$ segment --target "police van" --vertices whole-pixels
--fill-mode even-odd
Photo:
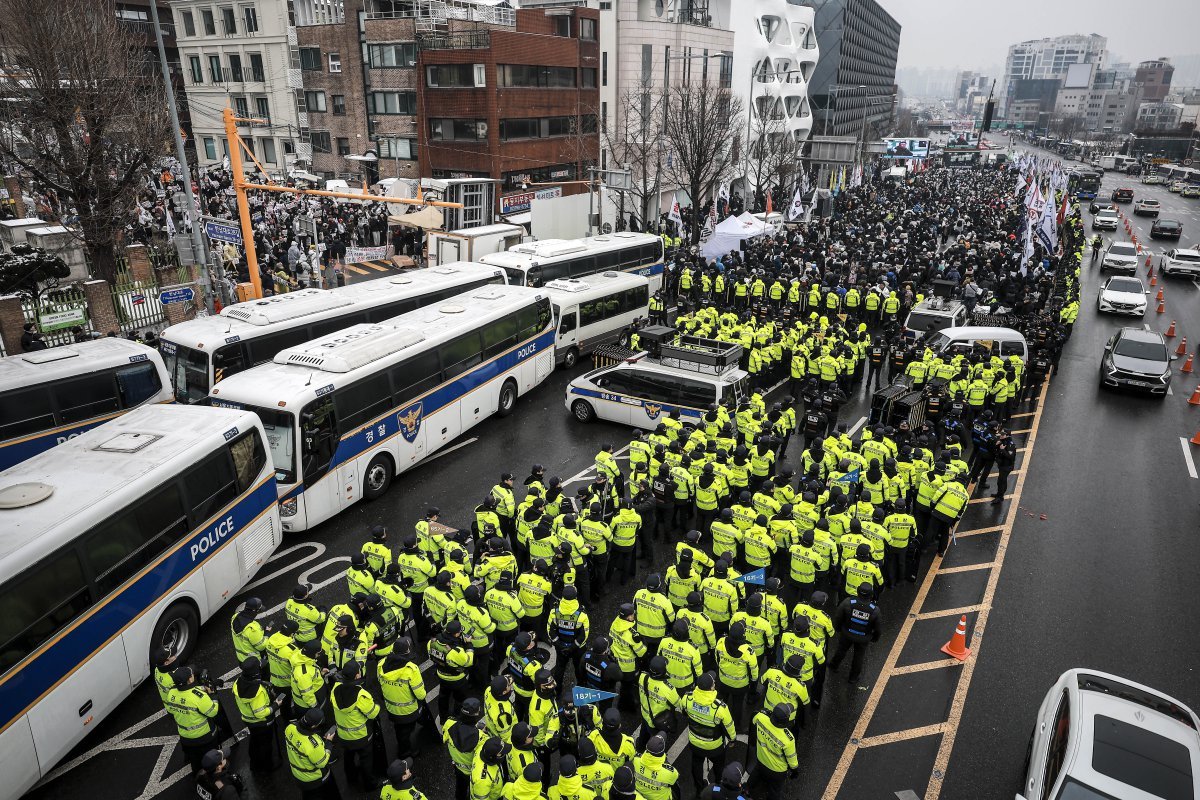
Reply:
[[[649,280],[644,276],[622,272],[608,271],[583,278],[553,280],[544,285],[544,290],[552,305],[556,330],[556,363],[573,368],[580,357],[588,355],[599,345],[616,342],[628,347],[630,334],[637,323],[649,317]]]
[[[913,307],[905,322],[905,326],[911,336],[920,336],[929,331],[965,326],[968,322],[968,313],[965,305],[957,300],[934,296],[924,299]]]
[[[741,345],[693,336],[676,336],[674,329],[656,326],[642,330],[640,337],[648,351],[633,354],[617,363],[600,367],[574,379],[565,390],[565,407],[580,423],[601,419],[652,430],[673,411],[678,410],[680,420],[686,424],[697,424],[710,405],[730,399],[739,404],[749,393],[748,373],[738,367],[742,352]]]

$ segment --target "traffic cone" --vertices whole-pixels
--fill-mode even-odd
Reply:
[[[941,647],[941,651],[954,658],[960,661],[964,661],[970,654],[971,650],[966,647],[966,614],[961,616],[955,631],[950,641]],[[1200,386],[1197,391],[1200,392]]]
[[[1157,286],[1157,277],[1151,271],[1150,278],[1151,278],[1150,283],[1151,286]]]
[[[1191,444],[1196,445],[1200,445],[1200,431],[1199,431],[1189,440]]]
[[[1159,302],[1156,313],[1161,314],[1165,313],[1165,305],[1163,302]]]
[[[1164,335],[1167,338],[1173,338],[1176,334],[1176,321],[1172,320],[1170,325],[1168,329]],[[1158,299],[1161,304],[1162,300],[1161,295]]]
[[[1162,287],[1160,287],[1157,294],[1156,299],[1159,303],[1164,301],[1164,291]]]
[[[1189,353],[1187,359],[1180,371],[1185,374],[1191,374],[1193,371],[1193,355]]]
[[[1200,385],[1198,385],[1192,395],[1187,402],[1192,405],[1200,405]]]
[[[1186,337],[1182,337],[1180,342],[1176,350],[1176,355],[1180,356],[1184,355],[1187,351],[1187,341]]]

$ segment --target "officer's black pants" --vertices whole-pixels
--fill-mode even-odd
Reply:
[[[374,789],[377,778],[376,773],[375,757],[377,737],[373,736],[350,742],[338,739],[343,749],[342,758],[347,786],[352,786],[356,784],[365,790]]]
[[[419,756],[419,748],[414,743],[414,736],[419,720],[418,713],[404,717],[390,715],[397,746],[396,758],[403,758]]]
[[[473,648],[474,656],[471,672],[471,680],[478,686],[486,686],[490,683],[491,673],[490,669],[492,653],[493,648],[490,642],[482,647],[477,647]]]
[[[614,546],[608,566],[608,578],[620,572],[620,586],[626,586],[628,581],[636,575],[635,546],[624,547]]]
[[[986,488],[988,475],[993,467],[995,457],[990,454],[981,454],[972,467],[968,480],[968,484],[972,482],[978,481],[978,486],[976,487],[981,489]]]
[[[249,764],[252,770],[275,770],[281,763],[281,750],[276,719],[272,719],[269,723],[259,723],[248,726],[250,733],[248,747]]]
[[[696,529],[705,534],[710,532],[712,523],[719,510],[715,508],[710,510],[698,509],[697,514]]]
[[[864,640],[853,640],[843,634],[839,639],[837,647],[828,665],[836,671],[847,652],[853,647],[853,654],[848,678],[851,683],[857,681],[861,673],[865,659],[868,642]]]
[[[559,686],[563,686],[566,669],[568,665],[574,665],[574,683],[579,683],[582,672],[580,662],[582,654],[576,647],[556,648],[556,658],[553,670],[554,679]]]
[[[957,520],[948,518],[936,512],[930,515],[930,529],[929,536],[932,540],[936,535],[937,551],[939,555],[945,555],[949,542],[951,529]]]
[[[867,378],[864,385],[870,390],[873,381],[874,389],[879,390],[883,373],[883,365],[877,365],[868,363],[868,367]]]
[[[759,763],[751,774],[748,788],[756,800],[779,800],[782,796],[786,773],[776,772],[767,768]]]
[[[457,681],[447,681],[439,679],[439,693],[438,700],[439,722],[443,727],[449,719],[451,710],[457,711],[460,704],[467,696],[467,682],[465,678]]]
[[[456,767],[454,768],[455,778],[455,800],[471,800],[470,781],[471,777]]]
[[[618,708],[623,711],[632,710],[637,707],[638,688],[637,685],[637,672],[622,672],[621,683],[621,690],[618,694]]]
[[[749,687],[732,688],[718,681],[718,689],[728,705],[734,725],[735,730],[740,730],[743,718],[747,695],[749,691]]]
[[[885,586],[891,587],[910,575],[915,575],[915,569],[909,570],[909,547],[897,547],[887,546],[885,553],[883,574],[885,579]]]
[[[814,663],[813,679],[809,687],[810,699],[811,704],[815,707],[820,707],[822,699],[827,669],[827,664],[823,663],[819,664]]]
[[[660,504],[656,506],[652,531],[654,538],[669,538],[672,528],[675,506],[673,502],[671,505]],[[653,552],[651,548],[647,546],[647,551]],[[645,542],[649,545],[649,539]]]
[[[727,748],[723,746],[719,746],[710,750],[699,748],[689,743],[687,749],[691,758],[691,777],[697,794],[710,783],[718,782],[725,767]]]
[[[605,590],[609,573],[609,560],[610,556],[608,552],[601,554],[593,554],[589,557],[591,569],[590,584],[590,600],[599,600]]]
[[[688,530],[692,514],[692,506],[689,500],[676,501],[673,511],[671,530],[668,534],[672,531],[684,531]]]
[[[1009,477],[1011,470],[1011,469],[1002,470],[998,473],[997,484],[997,489],[995,497],[999,498],[1003,498],[1007,493]]]
[[[334,778],[327,769],[320,780],[300,783],[302,790],[302,800],[341,800],[342,796]]]
[[[208,751],[219,748],[221,740],[214,729],[206,736],[193,739],[180,738],[181,748],[194,773],[200,771],[202,758]]]

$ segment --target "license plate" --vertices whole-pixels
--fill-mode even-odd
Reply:
[[[1127,383],[1133,386],[1148,388],[1152,387],[1153,384],[1149,382],[1136,380],[1132,380]]]

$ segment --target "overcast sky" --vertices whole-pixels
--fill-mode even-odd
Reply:
[[[984,2],[973,0],[880,0],[882,6],[902,24],[898,67],[956,67],[968,68],[1003,65],[1008,46],[1020,41],[1058,35],[1097,33],[1108,37],[1109,52],[1134,63],[1156,57],[1189,54],[1200,51],[1194,34],[1200,25],[1200,3],[1191,0],[1013,0]]]

